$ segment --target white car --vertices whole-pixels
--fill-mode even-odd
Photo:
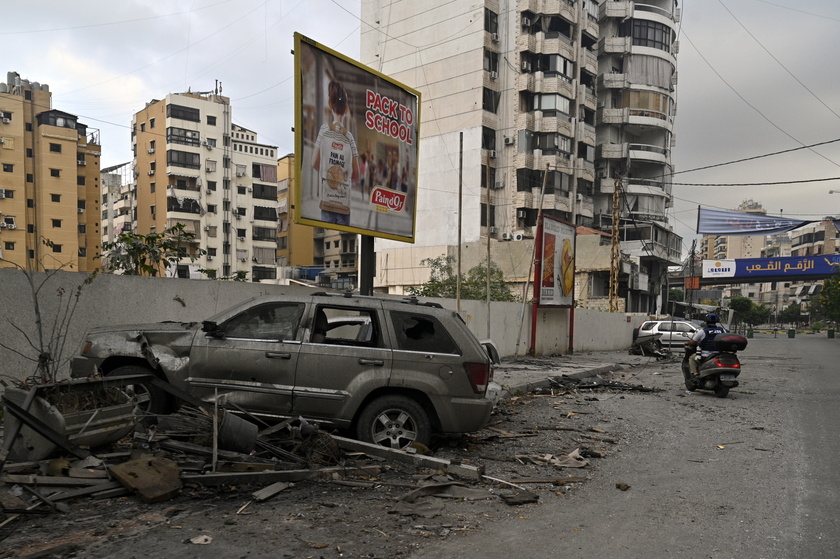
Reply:
[[[700,327],[693,323],[683,320],[656,320],[654,321],[646,321],[639,327],[637,335],[633,337],[636,338],[657,334],[661,334],[659,340],[664,347],[680,347],[686,342],[690,340],[694,334]]]

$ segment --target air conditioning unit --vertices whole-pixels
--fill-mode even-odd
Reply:
[[[488,150],[488,154],[491,159],[495,159],[496,157],[496,151],[494,150]]]
[[[498,42],[499,40],[499,34],[497,33],[492,33],[491,36],[491,40],[494,42]]]
[[[237,171],[236,173],[236,177],[243,177],[245,176],[245,172],[241,171]]]
[[[497,190],[505,188],[504,187],[504,181],[497,181],[493,184],[493,188]]]
[[[525,72],[531,72],[531,63],[528,61],[523,61],[522,64],[522,71]]]
[[[247,187],[246,191],[249,193],[250,193],[254,190],[250,187]]]
[[[146,151],[148,152],[146,153],[151,154],[155,153],[155,149],[153,148],[151,148]]]
[[[206,188],[206,193],[208,194],[212,194],[213,191],[212,190],[208,188],[207,190]]]
[[[208,150],[212,150],[213,146],[208,142],[206,140],[203,144]]]
[[[490,79],[494,80],[497,79],[498,75],[498,72],[496,71],[490,71]]]
[[[5,190],[6,189],[0,189],[0,199],[4,199],[6,197]]]
[[[2,121],[4,124],[8,124],[10,123],[10,119],[5,117],[2,120]]]
[[[214,257],[211,255],[207,255],[206,260],[208,261],[212,261]]]
[[[511,240],[518,241],[522,241],[524,238],[524,234],[520,232],[517,232],[513,234],[513,239]]]
[[[209,166],[206,166],[205,171],[208,172],[215,172],[215,169]]]
[[[80,214],[84,213],[85,211],[85,209],[83,208],[77,208],[77,212]]]
[[[511,233],[507,232],[503,232],[502,235],[502,240],[504,240],[508,241],[512,239],[512,237]]]
[[[0,229],[4,229],[7,228],[7,224],[4,222],[0,222]]]
[[[240,261],[243,262],[247,262],[247,258],[241,258]]]
[[[494,226],[490,226],[489,228],[489,232],[491,235],[496,233],[497,232],[497,228]]]
[[[18,226],[14,223],[9,223],[7,226],[9,230],[15,230],[17,227]]]
[[[244,242],[246,240],[245,237],[238,237],[238,239],[240,242]]]
[[[0,138],[0,145],[4,144],[5,142],[5,138]]]
[[[504,139],[504,144],[507,145],[513,145],[515,141],[513,136],[505,136]]]
[[[259,262],[257,258],[255,257],[253,257],[252,260],[253,262],[257,262],[257,263]]]
[[[86,161],[84,160],[79,160],[78,162],[77,160],[77,165],[80,166],[86,166]]]
[[[238,214],[235,214],[235,218],[238,220],[241,220],[242,219],[242,215]]]
[[[149,176],[153,176],[155,174],[155,170],[149,170],[148,173]]]
[[[577,194],[576,195],[576,201],[578,202],[582,202],[583,200],[583,194],[579,193]]]
[[[519,210],[518,209],[516,214],[518,219],[523,219],[525,218],[527,214],[526,210],[522,209]]]
[[[205,231],[209,231],[210,230],[210,226],[204,226],[203,230]]]
[[[528,17],[522,17],[521,22],[523,27],[530,27],[532,23],[531,19]]]

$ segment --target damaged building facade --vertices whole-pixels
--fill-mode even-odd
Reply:
[[[416,243],[412,245],[377,239],[377,291],[399,294],[428,280],[428,271],[421,261],[450,253],[452,246],[491,242],[507,244],[508,260],[528,267],[533,245],[539,212],[579,225],[612,233],[612,223],[617,220],[622,258],[633,265],[610,264],[622,268],[620,295],[626,311],[655,312],[667,285],[667,266],[679,264],[682,240],[669,226],[666,213],[671,206],[671,154],[675,108],[676,26],[680,15],[676,0],[654,0],[644,3],[585,0],[493,0],[456,6],[441,0],[420,3],[363,0],[362,19],[372,24],[361,29],[361,62],[422,92],[420,167]],[[524,277],[523,270],[505,270],[509,277]]]

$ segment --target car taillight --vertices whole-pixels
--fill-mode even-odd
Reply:
[[[490,381],[493,379],[493,369],[491,365],[484,363],[465,363],[464,366],[468,377],[473,389],[476,394],[484,394]]]

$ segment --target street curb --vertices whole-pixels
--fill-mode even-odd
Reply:
[[[574,373],[558,375],[548,375],[546,378],[539,381],[508,385],[501,386],[498,400],[507,399],[520,392],[525,393],[535,389],[548,387],[551,383],[551,379],[563,376],[578,379],[583,379],[593,377],[600,374],[624,369],[626,365],[617,363],[611,365],[607,365]]]

